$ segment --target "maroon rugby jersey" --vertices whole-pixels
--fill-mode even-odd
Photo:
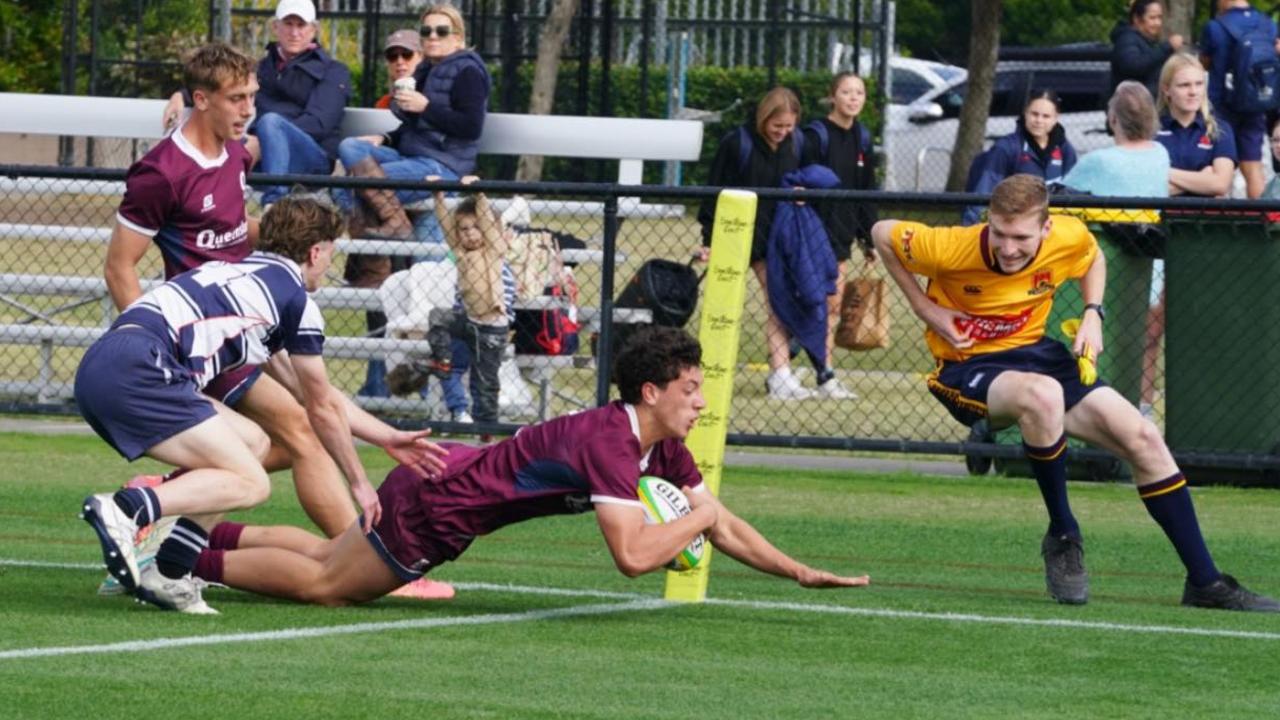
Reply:
[[[130,167],[126,180],[126,191],[117,213],[117,220],[126,227],[154,239],[164,257],[165,277],[169,278],[213,260],[237,263],[251,253],[245,205],[246,175],[252,164],[252,158],[240,142],[227,142],[219,158],[211,160],[204,157],[183,135],[180,127]]]
[[[643,475],[656,475],[679,487],[702,490],[702,479],[692,456],[681,440],[669,439],[656,443],[645,457],[641,456],[634,410],[620,402],[523,428],[513,437],[488,447],[451,446],[443,481],[421,481],[418,497],[421,511],[436,537],[466,541],[510,524],[541,516],[586,512],[597,503],[617,503],[642,507],[637,496],[637,480]],[[413,472],[403,466],[392,472]]]

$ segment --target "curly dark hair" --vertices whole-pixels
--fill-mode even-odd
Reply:
[[[701,366],[701,347],[697,340],[681,329],[661,326],[653,326],[636,331],[627,341],[613,363],[613,382],[618,386],[622,401],[635,405],[641,401],[641,389],[645,383],[652,383],[660,388],[678,377],[684,370]]]
[[[311,247],[323,242],[333,241],[342,234],[345,225],[341,215],[332,205],[311,197],[288,195],[273,203],[261,220],[257,250],[279,254],[301,264],[306,261]]]

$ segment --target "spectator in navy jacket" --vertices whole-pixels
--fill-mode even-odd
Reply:
[[[1054,90],[1040,89],[1032,91],[1014,132],[995,141],[991,148],[975,157],[965,189],[969,192],[988,194],[1004,179],[1015,174],[1030,174],[1043,178],[1049,187],[1062,183],[1062,179],[1077,161],[1076,151],[1066,137],[1065,131],[1059,123],[1060,99]],[[978,222],[981,208],[973,206],[964,210],[962,224],[968,226]]]
[[[364,177],[388,177],[420,180],[430,175],[453,180],[474,172],[492,82],[480,55],[465,47],[465,22],[456,7],[441,4],[426,7],[421,17],[422,60],[413,73],[415,89],[398,89],[390,108],[402,125],[386,135],[346,138],[339,146],[339,155],[349,174]],[[427,197],[424,191],[358,190],[359,204],[353,204],[348,194],[340,194],[339,203],[352,211],[351,237],[410,238],[414,229],[401,205]],[[432,240],[443,241],[437,224],[430,220],[429,231]]]
[[[1134,80],[1143,84],[1154,99],[1158,94],[1158,84],[1161,67],[1170,55],[1182,49],[1185,40],[1178,34],[1172,34],[1163,42],[1161,38],[1164,15],[1164,8],[1160,0],[1134,0],[1129,7],[1128,22],[1117,23],[1111,34],[1111,89],[1112,95],[1122,81]]]

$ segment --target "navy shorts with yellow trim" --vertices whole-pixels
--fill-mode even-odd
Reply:
[[[1063,387],[1064,411],[1069,411],[1090,392],[1106,385],[1102,380],[1087,387],[1080,382],[1077,360],[1068,348],[1057,340],[1043,338],[1034,344],[1018,348],[978,355],[962,361],[943,361],[927,380],[928,388],[958,421],[968,427],[987,416],[987,397],[990,384],[1004,371],[1018,371],[1046,375],[1058,381]]]

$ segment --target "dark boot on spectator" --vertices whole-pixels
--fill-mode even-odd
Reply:
[[[413,225],[398,199],[394,190],[378,188],[360,188],[355,192],[381,224],[363,227],[364,236],[372,238],[409,239],[413,234]],[[352,166],[349,171],[352,176],[371,178],[387,178],[381,166],[371,156]]]

